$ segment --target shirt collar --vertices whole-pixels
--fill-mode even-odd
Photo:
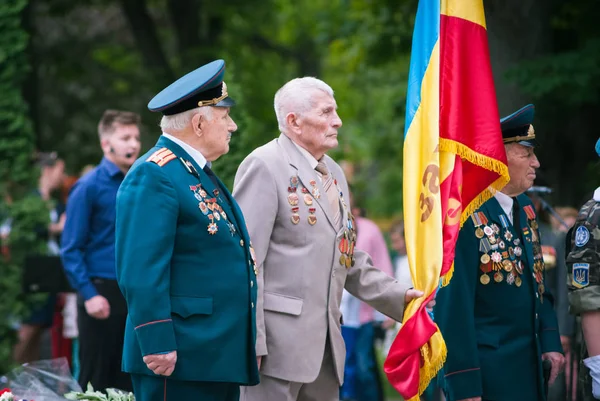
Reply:
[[[101,160],[100,166],[107,172],[110,177],[114,177],[120,174],[123,175],[123,172],[112,162],[105,157]]]
[[[188,144],[181,140],[167,133],[163,132],[162,135],[168,139],[172,141],[178,145],[192,157],[199,167],[203,169],[207,165],[207,161],[205,157],[197,150]]]
[[[510,219],[512,223],[512,210],[514,201],[513,198],[499,191],[497,191],[494,195],[504,212]]]
[[[306,159],[313,170],[317,167],[318,163],[317,159],[304,148],[292,140],[292,143],[298,148],[301,153]]]

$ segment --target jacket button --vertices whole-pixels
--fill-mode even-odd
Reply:
[[[535,317],[537,319],[538,319],[538,315],[536,312]]]
[[[254,304],[252,301],[251,306],[253,308],[254,308]]]
[[[240,241],[240,246],[244,247],[242,246],[244,246],[244,241],[242,238]]]
[[[252,280],[250,283],[251,288],[252,288],[254,284]]]

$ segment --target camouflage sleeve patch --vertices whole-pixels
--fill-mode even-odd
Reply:
[[[572,291],[569,294],[569,310],[572,315],[580,315],[581,313],[600,310],[600,286],[596,285]]]
[[[570,251],[566,259],[568,277],[567,284],[569,291],[569,298],[570,310],[572,314],[579,314],[587,311],[600,310],[600,229],[598,225],[600,218],[600,203],[593,201],[589,201],[582,207],[572,232],[571,245]]]
[[[148,157],[146,161],[155,163],[161,167],[165,166],[169,162],[176,158],[176,155],[172,151],[167,148],[161,148]]]

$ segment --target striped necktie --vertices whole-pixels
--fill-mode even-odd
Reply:
[[[341,215],[339,195],[336,184],[334,186],[334,181],[324,161],[321,159],[318,164],[315,168],[315,170],[322,174],[322,178],[323,180],[322,184],[325,191],[334,217],[333,216],[334,227],[339,228],[341,219]]]

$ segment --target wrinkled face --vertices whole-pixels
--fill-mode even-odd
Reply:
[[[102,145],[105,155],[120,168],[125,170],[129,169],[134,162],[138,158],[141,146],[139,128],[135,125],[127,125],[115,124],[115,129],[113,133],[102,139]]]
[[[518,144],[512,144],[506,147],[507,153],[508,168],[510,177],[510,181],[503,191],[511,196],[515,196],[524,192],[532,186],[536,177],[536,170],[541,166],[532,148]]]
[[[296,137],[299,144],[309,151],[312,155],[323,155],[329,150],[338,147],[338,129],[342,126],[342,122],[337,112],[337,105],[334,98],[326,92],[316,89],[311,99],[312,107],[309,111],[300,113],[297,118],[297,123],[301,134]]]
[[[237,126],[229,114],[230,107],[213,107],[212,114],[208,117],[202,116],[201,130],[202,152],[208,161],[212,162],[229,151],[229,144],[231,139],[232,133],[237,130]]]

